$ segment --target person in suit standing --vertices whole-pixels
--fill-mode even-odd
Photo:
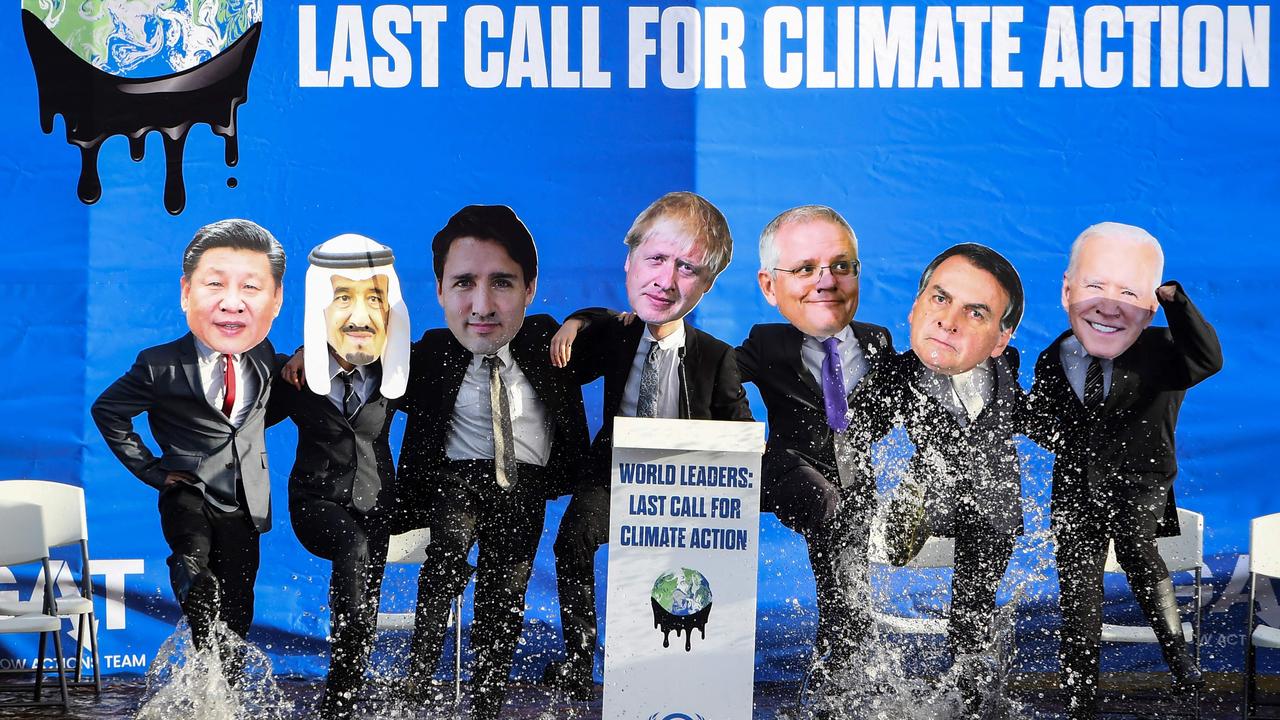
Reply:
[[[955,538],[955,555],[948,643],[956,661],[965,717],[1000,718],[1003,704],[991,696],[999,675],[992,651],[996,594],[1011,557],[1017,535],[1022,534],[1021,471],[1013,436],[1023,433],[1026,397],[1018,381],[1019,354],[1009,343],[1024,311],[1024,294],[1018,273],[1005,257],[984,245],[965,243],[949,247],[934,258],[922,273],[910,315],[911,349],[889,359],[864,381],[855,413],[857,430],[871,432],[871,440],[878,440],[895,425],[902,425],[915,449],[898,492],[920,511],[910,535]]]
[[[388,540],[387,510],[394,480],[394,463],[388,441],[389,424],[409,377],[409,318],[401,294],[391,249],[365,237],[346,233],[315,247],[308,257],[303,351],[307,388],[297,388],[284,381],[275,387],[269,407],[270,418],[291,417],[298,429],[297,453],[289,481],[289,509],[294,532],[307,551],[332,562],[329,602],[331,613],[331,658],[320,716],[333,719],[352,717],[373,641]]]
[[[593,685],[593,666],[597,637],[595,598],[595,552],[608,540],[613,420],[614,416],[726,420],[752,420],[732,347],[684,321],[732,258],[732,240],[725,217],[710,202],[691,192],[671,192],[656,200],[637,217],[626,235],[625,286],[632,310],[642,323],[623,322],[602,309],[589,309],[573,314],[552,343],[552,362],[567,368],[581,385],[605,377],[603,424],[592,443],[588,465],[561,522],[555,543],[557,584],[567,660],[548,665],[542,681],[563,690],[573,699],[589,699]]]
[[[559,325],[548,315],[524,316],[536,293],[537,253],[531,233],[509,207],[472,205],[453,215],[432,241],[438,300],[443,308],[448,329],[428,330],[412,348],[410,377],[404,400],[408,417],[400,459],[398,486],[402,506],[431,530],[432,539],[420,575],[416,618],[411,651],[410,694],[425,700],[442,650],[449,603],[465,586],[472,569],[466,558],[472,544],[479,543],[472,645],[476,653],[472,718],[495,718],[502,707],[523,616],[523,598],[543,525],[546,498],[558,496],[576,477],[588,438],[580,388],[569,373],[550,365],[549,342]]]
[[[769,436],[762,464],[761,507],[805,538],[816,585],[819,621],[814,654],[828,665],[842,665],[864,636],[868,625],[864,604],[856,603],[849,579],[865,565],[867,531],[874,504],[875,482],[867,463],[867,446],[848,443],[846,434],[850,401],[862,377],[882,364],[893,352],[891,336],[885,327],[853,320],[858,306],[860,265],[856,235],[842,216],[831,207],[811,205],[789,209],[773,219],[761,233],[759,283],[763,295],[788,322],[756,324],[736,353],[742,381],[756,383],[768,413]]]
[[[1142,228],[1108,221],[1087,228],[1073,242],[1060,296],[1071,326],[1038,357],[1030,400],[1032,438],[1055,453],[1050,517],[1055,534],[1063,625],[1060,643],[1061,680],[1073,720],[1095,717],[1099,668],[1104,562],[1110,540],[1135,596],[1155,633],[1177,690],[1194,692],[1204,685],[1201,673],[1184,640],[1172,584],[1156,543],[1156,537],[1176,535],[1179,531],[1173,489],[1177,468],[1174,437],[1177,418],[1186,390],[1221,370],[1223,358],[1217,335],[1176,281],[1161,283],[1164,254],[1157,240]],[[1169,327],[1149,327],[1158,307],[1163,309]]]
[[[271,527],[270,486],[263,429],[276,358],[267,334],[280,309],[286,260],[282,246],[267,230],[250,221],[233,219],[202,226],[184,252],[180,299],[191,332],[174,341],[141,351],[132,367],[97,398],[90,411],[107,445],[130,472],[157,491],[161,526],[172,554],[167,559],[173,591],[190,625],[197,648],[210,648],[218,619],[241,638],[248,632],[254,612],[253,587],[259,564],[259,536]],[[161,455],[157,457],[135,431],[132,419],[144,411]],[[228,675],[236,681],[236,660],[230,660]]]

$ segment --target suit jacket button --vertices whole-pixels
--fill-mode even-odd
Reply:
[[[225,469],[229,470],[234,469],[234,464],[233,462],[231,463],[227,463],[225,467]]]

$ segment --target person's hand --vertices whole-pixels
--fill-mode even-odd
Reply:
[[[615,318],[625,326],[629,326],[637,317],[636,313],[629,311],[620,313]]]
[[[1162,302],[1173,302],[1175,295],[1175,285],[1172,283],[1167,283],[1160,286],[1156,289],[1157,298]]]
[[[190,484],[195,484],[199,481],[193,475],[183,472],[172,471],[167,473],[165,480],[165,487],[170,487],[179,483]]]
[[[582,325],[581,321],[573,318],[566,320],[551,340],[550,347],[550,359],[553,366],[560,368],[566,367],[570,361],[572,345]]]
[[[295,352],[295,353],[280,371],[281,378],[292,385],[300,391],[303,387],[305,377],[303,356],[303,352],[301,349]]]

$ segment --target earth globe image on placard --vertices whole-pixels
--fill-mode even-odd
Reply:
[[[702,638],[706,637],[705,626],[710,615],[713,599],[710,583],[704,575],[697,570],[686,568],[665,571],[655,580],[651,593],[651,605],[654,616],[654,627],[663,633],[663,647],[670,647],[669,636],[672,632],[685,635],[685,651],[691,651],[691,632],[698,629]]]
[[[119,134],[128,138],[131,160],[143,160],[148,133],[159,132],[166,160],[164,205],[169,214],[179,214],[187,203],[182,161],[187,136],[193,125],[204,124],[224,140],[226,166],[233,167],[239,162],[237,108],[248,100],[247,86],[261,31],[263,0],[22,0],[22,27],[37,80],[41,128],[47,135],[53,132],[55,115],[63,118],[67,141],[82,152],[77,194],[82,202],[92,205],[102,197],[102,185],[98,172],[98,151],[107,138]],[[231,176],[226,185],[234,188],[238,181]]]
[[[232,45],[255,23],[261,20],[262,8],[259,0],[86,0],[82,3],[63,0],[22,0],[22,9],[32,14],[75,55],[103,72],[121,77],[142,78],[166,75],[187,70],[211,59]]]

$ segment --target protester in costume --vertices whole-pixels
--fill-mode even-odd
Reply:
[[[329,601],[331,616],[331,660],[320,714],[327,718],[351,718],[372,647],[389,533],[387,516],[394,479],[394,462],[387,437],[396,401],[404,392],[409,374],[410,321],[401,294],[391,249],[359,235],[345,233],[314,248],[308,257],[304,327],[305,389],[279,382],[272,396],[269,411],[272,420],[288,415],[298,428],[297,455],[289,481],[289,509],[294,532],[307,551],[332,562]]]
[[[1111,540],[1137,601],[1156,635],[1178,691],[1197,692],[1204,684],[1196,659],[1187,651],[1169,572],[1158,551],[1156,538],[1179,533],[1173,485],[1177,470],[1174,436],[1177,418],[1186,390],[1221,370],[1223,359],[1217,335],[1176,281],[1161,282],[1164,257],[1159,243],[1149,232],[1134,226],[1108,222],[1089,227],[1073,241],[1060,295],[1071,326],[1038,357],[1030,404],[1033,439],[1055,452],[1051,514],[1055,536],[1063,621],[1060,647],[1061,681],[1069,700],[1068,715],[1074,720],[1093,718],[1097,712],[1104,560]],[[1149,327],[1158,307],[1163,308],[1169,327]]]
[[[756,383],[768,413],[769,438],[762,464],[761,506],[805,538],[815,579],[819,612],[815,654],[821,674],[843,667],[865,637],[869,622],[864,603],[856,602],[855,584],[865,585],[866,544],[875,495],[875,481],[867,462],[867,444],[847,443],[848,405],[863,378],[892,356],[892,338],[885,327],[853,320],[858,307],[860,266],[857,238],[846,220],[830,207],[812,205],[793,208],[775,217],[761,233],[758,281],[764,297],[788,322],[756,324],[736,353],[742,381]]]
[[[266,336],[281,307],[286,259],[280,243],[265,229],[249,221],[232,219],[214,223],[199,230],[183,254],[180,300],[190,331],[179,339],[141,351],[132,367],[97,398],[91,413],[107,445],[131,473],[158,491],[161,527],[172,554],[167,558],[173,592],[191,627],[193,641],[199,649],[212,646],[215,622],[220,621],[242,638],[251,626],[254,606],[253,588],[259,565],[259,537],[271,528],[270,485],[263,431],[277,358]],[[143,412],[160,453],[157,457],[136,432],[132,419]],[[223,658],[229,679],[238,681],[242,657]]]
[[[534,238],[510,207],[473,205],[462,209],[433,237],[432,246],[438,296],[448,328],[428,330],[413,347],[411,374],[406,393],[408,420],[401,452],[398,484],[405,503],[432,532],[420,576],[409,691],[417,699],[427,699],[443,645],[450,601],[464,589],[472,570],[466,559],[472,544],[480,543],[471,644],[475,651],[471,718],[493,719],[501,710],[523,617],[524,595],[543,526],[546,498],[560,495],[577,477],[588,438],[580,388],[568,372],[551,366],[548,343],[559,326],[549,315],[524,316],[535,295],[538,267]]]
[[[992,629],[997,590],[1010,560],[1016,536],[1022,533],[1021,470],[1013,436],[1023,432],[1025,394],[1017,380],[1020,355],[1008,343],[1024,312],[1023,289],[1016,270],[1002,255],[987,247],[967,242],[944,250],[924,269],[910,314],[911,349],[890,359],[863,382],[855,411],[854,435],[870,431],[872,441],[901,425],[916,449],[891,509],[888,531],[891,559],[901,564],[911,559],[928,536],[955,538],[955,558],[948,643],[956,661],[965,717],[998,718],[1002,711],[998,701],[983,707],[999,674],[993,660]]]
[[[552,343],[552,360],[584,385],[604,376],[604,421],[592,444],[590,460],[562,520],[555,544],[557,580],[567,660],[550,665],[544,674],[544,682],[565,690],[572,699],[587,699],[591,694],[597,635],[595,604],[595,552],[608,540],[613,420],[615,416],[723,420],[751,420],[732,347],[684,321],[732,258],[732,239],[724,216],[707,200],[691,192],[672,192],[657,199],[636,218],[626,236],[625,285],[632,312],[643,322],[623,322],[604,309],[591,309],[572,314]]]

